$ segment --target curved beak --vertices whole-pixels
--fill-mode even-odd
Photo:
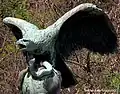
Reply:
[[[20,50],[26,50],[26,49],[28,42],[29,41],[22,39],[20,39],[15,43],[20,46]]]

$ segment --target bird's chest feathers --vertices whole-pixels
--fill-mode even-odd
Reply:
[[[36,41],[37,45],[40,45],[38,46],[44,50],[47,49],[45,50],[51,49],[52,46],[53,48],[56,40],[55,34],[54,36],[54,31],[50,30],[45,30],[47,31],[41,31],[40,36],[38,40],[39,40],[38,43]]]

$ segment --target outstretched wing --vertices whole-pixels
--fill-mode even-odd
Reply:
[[[33,24],[30,23],[24,20],[17,18],[11,17],[7,17],[3,19],[3,22],[10,27],[17,40],[22,38],[23,36],[27,34],[27,35],[33,33],[35,31],[39,30],[39,28]],[[30,36],[31,35],[27,36],[30,37]]]
[[[29,35],[29,34],[34,32],[35,31],[39,30],[38,27],[24,20],[17,18],[11,17],[7,17],[3,19],[3,21],[6,25],[10,27],[11,30],[15,37],[16,37],[17,41],[20,39],[22,39],[25,34],[28,34]],[[33,59],[33,56],[27,52],[24,51],[23,53],[25,57],[26,55],[26,60],[29,61],[32,57]],[[20,48],[24,48],[24,45],[20,45]],[[27,36],[29,37],[31,36]]]
[[[62,25],[60,26],[60,30],[58,35],[55,47],[56,47],[57,51],[57,53],[59,53],[65,56],[67,56],[78,47],[81,48],[86,48],[94,52],[98,52],[103,54],[104,53],[110,53],[114,51],[116,49],[117,45],[117,39],[114,27],[107,15],[100,9],[91,4],[81,4],[83,5],[81,5],[71,10],[59,19],[59,21],[62,20],[64,21]],[[80,8],[78,10],[78,7]],[[56,25],[58,23],[57,21]],[[89,5],[89,7],[87,6]]]

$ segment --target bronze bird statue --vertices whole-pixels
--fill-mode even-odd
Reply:
[[[77,49],[75,48],[86,48],[94,52],[99,52],[100,54],[104,54],[111,53],[115,51],[117,47],[117,41],[116,32],[113,25],[105,12],[101,9],[90,3],[85,3],[77,6],[66,13],[54,23],[46,28],[44,29],[40,29],[36,26],[24,20],[17,18],[11,17],[7,17],[3,19],[3,22],[8,25],[11,29],[17,40],[17,44],[21,45],[22,50],[28,52],[33,55],[35,56],[39,56],[40,55],[45,54],[50,57],[49,62],[51,62],[51,63],[55,69],[61,72],[62,80],[62,86],[66,88],[77,83],[75,77],[66,65],[62,57],[68,57],[71,53],[73,51]],[[37,57],[38,59],[39,61],[39,57]]]

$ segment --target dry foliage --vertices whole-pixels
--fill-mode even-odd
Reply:
[[[118,43],[120,47],[120,34],[119,36],[120,30],[120,9],[119,0],[29,0],[24,7],[20,8],[22,13],[18,13],[16,9],[15,11],[14,8],[11,8],[12,4],[12,0],[8,0],[8,2],[5,0],[3,9],[5,7],[9,10],[2,9],[2,7],[1,6],[0,15],[0,66],[0,94],[18,94],[17,85],[17,79],[19,71],[25,68],[25,60],[18,48],[15,44],[15,39],[10,31],[7,27],[3,25],[2,21],[3,17],[8,16],[13,16],[23,18],[32,22],[38,25],[39,27],[44,28],[48,26],[54,22],[66,12],[69,10],[82,3],[89,2],[91,2],[102,8],[108,14],[116,29],[117,34],[118,38]],[[116,89],[120,83],[120,65],[119,60],[120,62],[119,52],[117,53],[106,55],[101,56],[101,55],[97,53],[93,53],[84,48],[81,50],[76,50],[67,60],[66,58],[66,62],[73,72],[74,72],[77,79],[79,83],[74,87],[72,87],[69,89],[62,90],[62,94],[83,94],[85,88],[94,89]],[[19,7],[17,0],[16,0],[16,4],[14,1],[14,5],[16,5],[16,7]],[[10,10],[13,13],[14,10],[14,15],[10,14]],[[7,6],[10,2],[11,6]],[[27,8],[27,11],[22,11]],[[0,3],[4,1],[1,0],[0,2]],[[22,1],[24,0],[19,0]],[[118,49],[119,51],[119,46]]]

